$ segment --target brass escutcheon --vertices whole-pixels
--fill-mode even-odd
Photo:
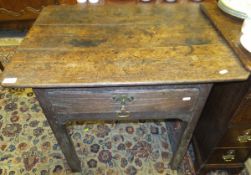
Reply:
[[[134,99],[134,97],[125,95],[116,95],[118,96],[114,96],[113,99],[112,97],[113,101],[118,102],[122,105],[126,105],[128,102],[132,102]]]
[[[244,133],[244,134],[238,136],[237,139],[240,143],[244,143],[251,142],[251,129],[247,129],[249,130],[245,130]]]
[[[235,150],[230,150],[226,152],[228,153],[226,155],[225,153],[222,157],[222,159],[226,162],[230,162],[234,160],[235,160]]]
[[[112,101],[119,102],[121,106],[120,109],[120,111],[117,111],[117,116],[121,118],[125,118],[130,116],[130,111],[127,111],[126,108],[126,104],[127,106],[128,102],[132,102],[134,99],[135,98],[130,96],[124,95],[116,95],[118,96],[114,96],[112,99],[114,100]]]

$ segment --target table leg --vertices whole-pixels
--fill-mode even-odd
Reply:
[[[200,94],[201,92],[201,97],[197,102],[196,106],[193,113],[190,115],[192,115],[187,121],[183,121],[182,126],[182,134],[180,138],[179,139],[179,143],[176,150],[175,151],[170,163],[172,169],[177,169],[181,163],[181,162],[183,159],[188,147],[190,142],[197,123],[208,96],[212,86],[211,84],[208,84],[207,88],[202,88]]]
[[[60,119],[61,117],[54,114],[51,109],[50,103],[51,102],[47,101],[46,94],[43,89],[33,89],[34,93],[35,91],[36,96],[39,101],[45,115],[49,124],[64,155],[72,171],[77,172],[81,172],[81,162],[78,157],[75,150],[74,146],[68,133],[65,125]]]
[[[176,150],[175,151],[170,163],[171,167],[171,168],[176,170],[181,163],[181,162],[183,159],[189,145],[189,143],[191,139],[193,131],[195,126],[191,126],[190,124],[183,122],[183,132],[180,138],[179,139],[179,143]]]
[[[69,165],[73,172],[81,172],[81,162],[78,157],[75,150],[74,146],[65,126],[66,125],[59,124],[48,117],[47,118],[47,119],[55,136],[58,143]]]

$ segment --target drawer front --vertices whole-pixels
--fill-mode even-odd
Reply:
[[[221,141],[218,147],[250,147],[251,149],[251,125],[250,123],[250,127],[246,127],[230,128],[227,131],[225,135]]]
[[[251,149],[245,148],[231,148],[227,149],[216,149],[212,155],[210,157],[208,161],[208,164],[237,164],[244,163],[247,159],[250,153]]]
[[[251,98],[247,97],[245,98],[244,98],[240,105],[231,122],[235,124],[238,123],[248,124],[249,122],[251,125]]]
[[[156,89],[146,88],[130,88],[126,89],[120,88],[114,88],[100,89],[96,88],[82,89],[67,89],[63,90],[59,89],[51,89],[47,91],[47,97],[51,104],[53,111],[58,114],[81,114],[90,113],[88,114],[97,113],[107,113],[111,114],[121,115],[121,117],[137,113],[158,112],[168,114],[180,114],[192,112],[197,101],[199,96],[200,90],[199,88],[193,87],[185,88],[169,87],[167,88],[160,88]]]

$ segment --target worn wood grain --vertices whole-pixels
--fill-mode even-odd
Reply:
[[[124,96],[133,98],[133,100],[127,103],[125,107],[130,113],[137,112],[149,112],[154,111],[165,112],[167,117],[169,114],[188,113],[192,111],[198,99],[200,92],[200,90],[196,88],[164,88],[159,90],[155,88],[151,89],[143,89],[139,90],[136,88],[133,89],[125,90],[109,90],[107,91],[95,89],[88,90],[84,89],[69,89],[60,91],[56,89],[47,92],[49,101],[50,100],[54,110],[61,114],[88,113],[116,113],[121,109],[121,104],[112,98],[117,97]],[[190,99],[187,101],[183,101],[184,96]]]
[[[49,49],[81,49],[83,50],[87,48],[104,48],[102,49],[111,48],[140,48],[163,47],[177,46],[200,45],[206,45],[223,43],[216,32],[211,29],[211,27],[205,26],[186,28],[181,24],[176,23],[168,28],[163,24],[146,24],[138,25],[134,24],[125,26],[121,25],[113,26],[107,25],[95,26],[97,25],[85,26],[74,26],[74,28],[69,26],[38,26],[32,29],[22,44],[20,48],[25,49]],[[177,31],[171,35],[172,31]],[[50,36],[52,32],[54,36]],[[199,31],[200,35],[197,35]]]
[[[7,66],[4,74],[2,78],[16,77],[18,81],[14,84],[3,84],[3,86],[22,87],[76,87],[99,86],[142,85],[213,82],[237,80],[243,80],[247,78],[249,73],[245,71],[237,58],[226,44],[220,37],[208,21],[201,13],[198,4],[155,5],[148,5],[130,5],[118,6],[114,5],[98,6],[54,6],[45,8],[13,58],[11,63]],[[221,70],[228,70],[224,75],[220,73]]]
[[[163,21],[166,24],[170,22],[174,22],[179,23],[175,20],[186,20],[194,23],[198,20],[198,23],[208,23],[204,19],[199,12],[198,4],[186,4],[160,5],[152,4],[122,5],[115,5],[97,6],[59,6],[61,7],[55,6],[46,7],[38,18],[35,24],[38,25],[117,25],[140,24],[158,24]],[[67,13],[68,18],[64,18]],[[176,12],[179,11],[179,13]]]
[[[227,57],[217,52],[225,48],[214,44],[214,50],[210,51],[208,45],[203,46],[199,46],[188,47],[188,46],[153,48],[139,48],[117,49],[109,49],[103,50],[90,48],[82,51],[66,50],[26,50],[20,51],[8,66],[4,76],[7,77],[18,77],[17,83],[13,86],[32,87],[43,87],[82,86],[120,85],[147,84],[166,84],[200,82],[225,81],[231,79],[245,79],[247,74],[241,67],[237,67],[234,61],[225,62],[220,65],[212,58],[227,59],[232,56],[227,53]],[[218,72],[224,69],[228,69],[229,73],[222,75]],[[192,56],[189,52],[197,53]],[[245,75],[239,75],[241,71]]]
[[[245,67],[247,70],[251,71],[251,54],[242,47],[240,43],[241,29],[241,28],[243,21],[239,19],[230,16],[221,11],[215,4],[210,3],[206,3],[201,5],[201,7],[203,11],[207,16],[226,40],[231,47],[237,54]]]

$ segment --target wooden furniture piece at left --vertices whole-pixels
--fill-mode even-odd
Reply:
[[[81,171],[81,165],[65,127],[66,122],[72,120],[128,120],[151,119],[180,119],[183,123],[183,132],[171,162],[171,168],[176,169],[183,158],[200,114],[211,88],[214,82],[236,81],[245,80],[249,75],[232,51],[217,33],[206,18],[201,14],[198,4],[153,5],[128,5],[120,6],[116,5],[92,6],[51,6],[44,9],[12,59],[5,69],[2,78],[2,85],[6,87],[32,87],[38,99],[59,144],[69,164],[73,171]]]
[[[6,0],[0,0],[0,24],[1,28],[10,29],[22,29],[29,28],[42,10],[42,8],[49,5],[58,4],[57,0]]]
[[[32,0],[34,1],[26,0],[10,0],[12,1],[6,0],[0,0],[0,20],[1,22],[5,21],[9,21],[26,20],[31,20],[37,18],[38,15],[43,7],[49,5],[55,4],[58,2],[55,0]]]

